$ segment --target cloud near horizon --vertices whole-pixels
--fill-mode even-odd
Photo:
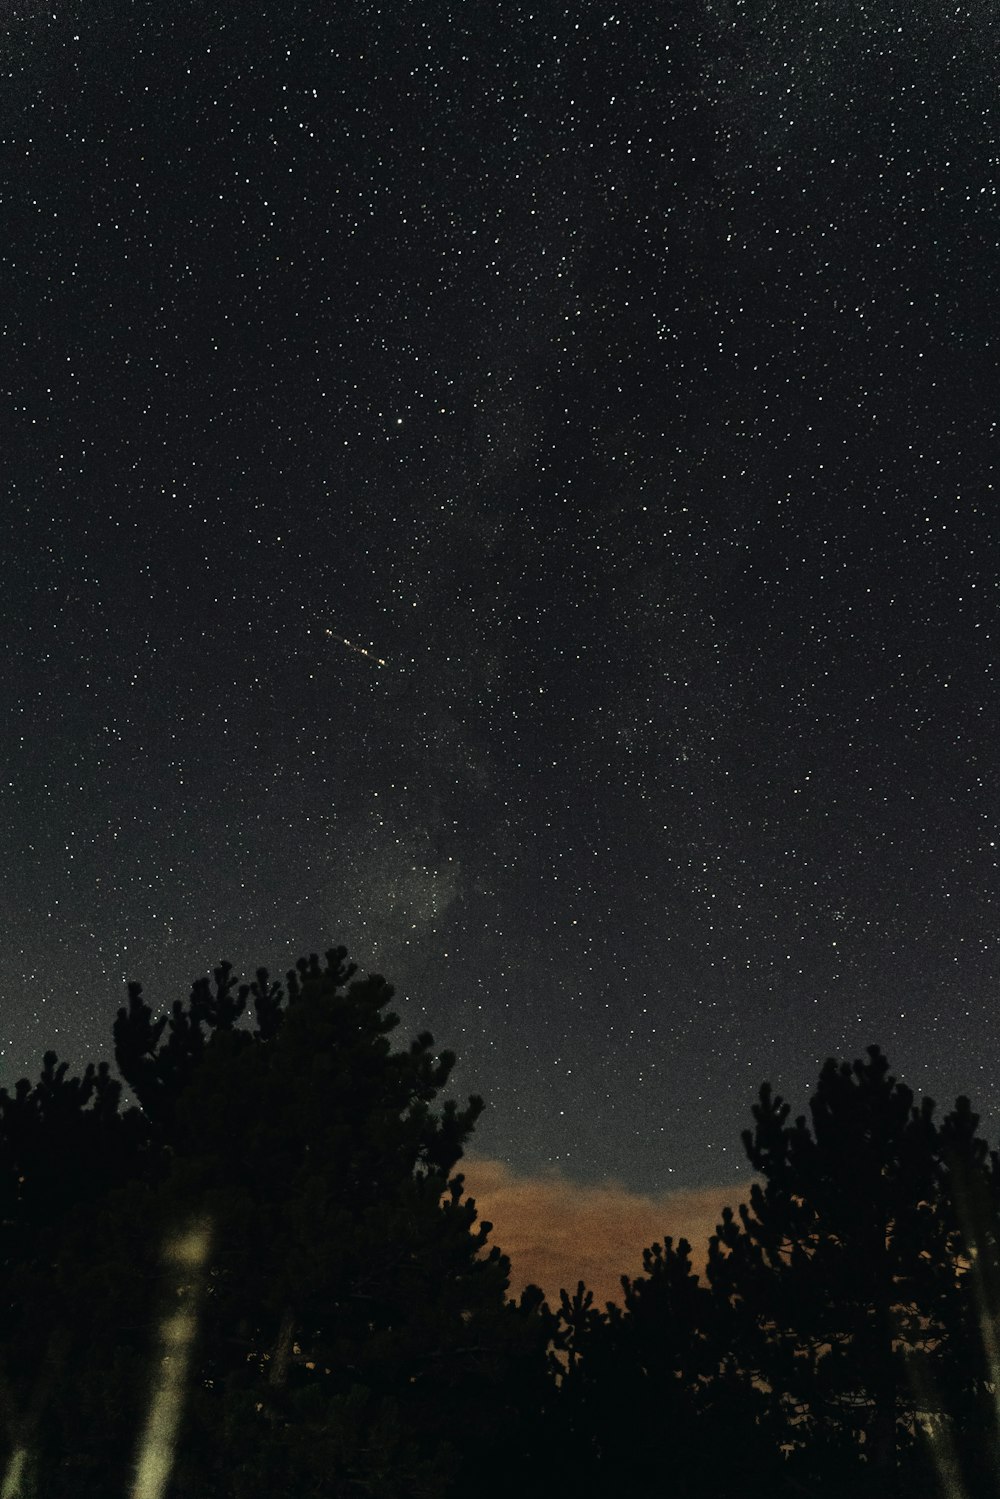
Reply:
[[[692,1266],[701,1276],[707,1261],[708,1241],[720,1221],[723,1207],[749,1200],[751,1182],[745,1178],[732,1184],[648,1194],[636,1192],[613,1180],[597,1184],[575,1183],[555,1168],[531,1174],[519,1174],[503,1161],[467,1155],[460,1164],[467,1196],[475,1200],[479,1218],[493,1223],[491,1238],[511,1260],[511,1294],[517,1296],[529,1282],[541,1286],[550,1305],[558,1305],[560,1288],[573,1292],[581,1278],[594,1293],[595,1304],[622,1300],[621,1274],[634,1278],[642,1273],[642,1250],[656,1241],[688,1239],[692,1248]]]

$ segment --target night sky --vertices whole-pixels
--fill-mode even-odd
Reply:
[[[1000,1135],[997,628],[1000,540],[994,475],[1000,386],[996,4],[686,1],[670,4],[279,0],[258,9],[188,0],[28,0],[0,12],[0,558],[3,613],[0,736],[0,1084],[37,1074],[47,1045],[77,1068],[111,1053],[111,1023],[132,978],[159,1012],[221,958],[282,973],[300,954],[337,945],[396,985],[401,1043],[422,1026],[459,1055],[454,1091],[487,1096],[475,1147],[510,1168],[651,1192],[746,1179],[739,1134],[765,1077],[803,1111],[824,1059],[882,1045],[896,1075],[946,1108],[967,1091],[993,1145]]]

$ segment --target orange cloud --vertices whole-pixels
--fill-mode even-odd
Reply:
[[[511,1260],[511,1294],[515,1296],[530,1282],[542,1287],[551,1306],[558,1304],[560,1288],[573,1291],[581,1278],[593,1292],[597,1306],[621,1298],[620,1276],[624,1273],[633,1278],[642,1273],[642,1249],[668,1235],[691,1242],[693,1268],[701,1275],[707,1260],[708,1240],[720,1222],[723,1206],[736,1206],[749,1198],[750,1183],[745,1179],[730,1185],[648,1194],[637,1193],[612,1180],[591,1186],[573,1182],[555,1168],[530,1175],[518,1173],[501,1161],[466,1155],[460,1167],[465,1176],[466,1195],[474,1199],[480,1217],[495,1225],[491,1238]]]

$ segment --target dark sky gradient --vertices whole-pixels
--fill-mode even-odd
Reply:
[[[488,1096],[476,1149],[521,1171],[554,1166],[581,1183],[613,1176],[639,1191],[702,1187],[747,1173],[738,1136],[764,1077],[803,1109],[824,1058],[882,1044],[896,1074],[946,1107],[968,1091],[994,1144],[1000,1131],[997,626],[1000,534],[994,476],[1000,394],[996,4],[591,4],[273,3],[252,14],[198,0],[31,3],[0,16],[2,737],[0,741],[0,1083],[36,1071],[50,1043],[75,1066],[107,1053],[126,975],[164,1009],[218,959],[282,971],[301,953],[338,943],[396,984],[404,1035],[425,1024],[460,1056],[455,1087]]]

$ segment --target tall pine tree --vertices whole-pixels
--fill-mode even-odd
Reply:
[[[891,1076],[884,1055],[873,1045],[866,1061],[825,1063],[811,1105],[812,1129],[803,1115],[788,1125],[789,1106],[765,1084],[754,1109],[755,1129],[742,1135],[749,1160],[762,1177],[737,1220],[728,1208],[710,1247],[708,1278],[728,1320],[737,1362],[747,1378],[770,1391],[771,1421],[790,1451],[788,1475],[813,1484],[849,1485],[856,1491],[889,1494],[906,1489],[911,1474],[920,1473],[930,1494],[944,1471],[925,1428],[950,1429],[951,1372],[969,1327],[963,1312],[972,1284],[963,1273],[963,1240],[955,1219],[953,1181],[933,1119],[932,1099],[915,1108],[911,1091]],[[983,1164],[966,1137],[966,1154]]]
[[[156,1021],[134,985],[115,1025],[116,1058],[139,1106],[121,1117],[100,1073],[86,1076],[105,1102],[88,1125],[77,1092],[63,1101],[62,1139],[110,1128],[116,1147],[81,1170],[88,1212],[75,1223],[70,1208],[28,1257],[12,1243],[4,1289],[9,1323],[15,1288],[29,1292],[10,1355],[28,1344],[31,1325],[51,1303],[53,1328],[64,1341],[50,1386],[22,1376],[8,1357],[18,1419],[9,1422],[8,1459],[27,1451],[41,1491],[58,1499],[129,1493],[145,1415],[164,1379],[163,1338],[177,1337],[179,1307],[191,1334],[168,1495],[252,1499],[272,1493],[443,1497],[475,1485],[486,1494],[530,1486],[537,1459],[553,1320],[537,1289],[508,1301],[509,1267],[454,1171],[484,1103],[434,1105],[456,1060],[423,1033],[402,1050],[392,1050],[391,988],[377,975],[358,981],[340,948],[299,962],[282,987],[261,970],[253,984],[238,984],[227,964]],[[197,1273],[163,1266],[164,1246],[204,1229],[207,1257]],[[19,1116],[11,1104],[6,1187],[10,1213],[27,1149],[13,1150]],[[33,1178],[58,1169],[57,1140],[35,1126]],[[43,1102],[65,1079],[40,1084]],[[240,1024],[250,1000],[256,1025]]]

